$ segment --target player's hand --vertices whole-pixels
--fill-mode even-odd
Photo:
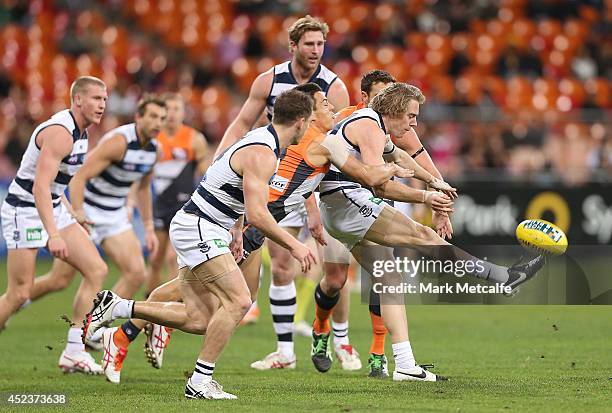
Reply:
[[[88,234],[91,234],[94,223],[87,217],[83,211],[79,211],[81,212],[75,212],[74,217],[78,224],[82,226]]]
[[[448,239],[448,240],[452,239],[453,230],[452,225],[449,214],[435,211],[433,211],[432,216],[432,222],[435,229],[439,236],[444,239]]]
[[[307,214],[307,218],[308,228],[312,236],[319,244],[323,246],[328,245],[325,239],[323,225],[322,226],[320,215],[317,209],[317,213],[313,213]]]
[[[48,244],[47,242],[47,247],[52,256],[63,260],[67,259],[69,255],[68,249],[66,244],[59,234],[54,235],[49,237]]]
[[[431,188],[442,192],[446,195],[452,199],[458,198],[457,189],[451,186],[446,182],[434,177],[432,181],[428,182],[428,184]]]
[[[430,207],[435,211],[444,212],[452,212],[455,210],[451,207],[453,206],[453,202],[450,197],[442,193],[431,191],[425,191],[425,198],[424,203]]]
[[[231,227],[230,232],[232,239],[229,246],[231,253],[237,264],[241,261],[244,255],[243,248],[243,236],[241,228]]]
[[[146,229],[148,230],[145,230],[145,244],[148,251],[150,255],[154,256],[157,252],[159,246],[159,242],[154,230],[150,229]]]
[[[317,263],[316,257],[312,251],[308,247],[301,243],[297,242],[296,246],[290,250],[291,255],[300,263],[302,272],[305,273],[309,271],[312,265]]]
[[[393,162],[389,163],[394,170],[394,176],[398,178],[412,178],[414,175],[415,171],[410,169],[403,168]]]

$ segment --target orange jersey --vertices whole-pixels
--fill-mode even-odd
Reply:
[[[270,181],[268,207],[273,216],[277,219],[283,217],[296,207],[300,205],[315,191],[323,177],[328,172],[330,164],[320,167],[310,164],[307,158],[307,149],[311,143],[323,141],[325,134],[310,126],[298,144],[289,146],[281,158],[276,172]]]
[[[176,159],[190,161],[194,160],[193,141],[196,134],[195,129],[185,125],[181,125],[173,136],[169,136],[165,130],[163,130],[158,134],[157,141],[161,146],[162,154],[159,160],[161,162]]]
[[[335,123],[337,124],[341,121],[349,116],[354,112],[365,107],[365,103],[361,102],[359,104],[351,106],[346,107],[337,112],[335,118]]]
[[[173,136],[169,136],[166,131],[161,131],[158,135],[157,140],[160,147],[159,158],[154,170],[153,185],[156,194],[155,209],[171,211],[188,200],[190,195],[194,188],[194,176],[196,169],[195,157],[193,147],[193,141],[197,133],[195,129],[185,125],[181,125]]]

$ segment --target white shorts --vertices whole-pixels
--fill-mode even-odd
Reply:
[[[171,221],[169,233],[170,240],[177,254],[177,260],[179,268],[188,267],[192,269],[200,264],[220,255],[230,253],[229,246],[231,239],[231,235],[228,231],[216,224],[210,222],[193,214],[189,214],[180,209]]]
[[[278,224],[280,227],[289,228],[300,228],[307,225],[307,215],[306,210],[303,204],[285,216]]]
[[[394,202],[394,203],[393,207],[397,210],[404,214],[407,217],[412,219],[412,215],[413,209],[414,204],[410,203],[400,202]]]
[[[99,245],[106,239],[132,229],[132,225],[128,218],[127,208],[123,207],[117,210],[110,211],[101,209],[84,203],[83,207],[87,218],[93,222],[92,231],[90,237],[94,243]]]
[[[360,242],[376,219],[387,204],[381,199],[374,196],[371,192],[364,188],[340,190],[321,197],[320,205],[322,223],[330,235],[340,241],[350,251],[354,246]]]
[[[8,249],[35,248],[41,248],[46,246],[48,239],[48,235],[40,219],[38,211],[35,207],[16,207],[3,202],[1,209],[1,218],[3,235]],[[60,203],[57,207],[53,208],[54,218],[58,231],[76,222],[63,203]]]

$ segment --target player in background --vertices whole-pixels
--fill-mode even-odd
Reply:
[[[313,105],[312,99],[302,92],[289,90],[278,97],[274,116],[270,125],[252,131],[217,158],[190,199],[171,221],[170,238],[179,258],[179,273],[182,297],[187,306],[205,307],[218,299],[220,306],[211,309],[212,316],[194,370],[185,387],[185,398],[224,399],[236,399],[234,395],[223,391],[221,386],[212,378],[216,362],[238,324],[251,306],[250,292],[229,248],[231,240],[230,230],[245,212],[249,216],[250,222],[264,233],[288,249],[300,263],[303,271],[307,271],[316,260],[312,251],[279,227],[267,208],[268,183],[276,168],[280,152],[289,145],[298,142],[308,127]],[[139,305],[130,300],[122,299],[109,291],[99,293],[83,331],[84,339],[88,339],[100,326],[118,318],[139,317]]]
[[[435,208],[443,212],[452,212],[451,197],[456,197],[456,190],[419,166],[411,156],[391,145],[388,134],[400,136],[416,127],[420,104],[424,103],[425,97],[418,88],[402,83],[395,83],[380,91],[366,108],[358,110],[337,125],[331,133],[351,152],[366,164],[377,165],[384,159],[395,161],[401,166],[414,169],[416,177],[428,183],[430,187],[446,194],[442,199],[438,192],[413,190],[407,192],[401,183],[390,181],[374,189],[375,195],[333,167],[321,183],[321,215],[323,223],[330,234],[343,242],[361,266],[371,271],[373,260],[393,260],[393,247],[410,247],[429,257],[445,260],[479,263],[469,275],[513,288],[533,277],[543,264],[543,258],[539,257],[527,263],[508,268],[480,260],[446,242],[432,229],[417,223],[385,203],[382,198],[405,202],[422,202],[431,197],[439,198],[441,207]],[[416,364],[408,336],[406,313],[402,297],[395,296],[392,303],[381,301],[381,311],[385,325],[392,337],[395,363],[394,380],[438,381],[445,379],[428,371],[425,367]],[[315,297],[317,308],[313,329],[312,360],[318,372],[327,372],[331,367],[331,354],[329,350],[330,314],[339,299],[339,292],[347,279],[331,279],[327,273],[317,287]],[[402,275],[390,271],[385,280],[400,281]],[[390,247],[373,250],[373,244]]]
[[[147,295],[161,284],[161,273],[165,263],[172,278],[178,273],[176,254],[170,245],[168,235],[170,222],[176,213],[189,198],[196,185],[194,179],[203,175],[209,163],[209,154],[207,142],[203,134],[191,127],[184,124],[185,112],[185,104],[182,96],[178,93],[165,93],[161,98],[166,103],[167,113],[167,118],[162,130],[157,137],[157,141],[160,147],[160,157],[154,169],[153,180],[153,185],[156,196],[153,209],[154,217],[155,233],[159,243],[159,247],[156,253],[150,257],[146,287]]]
[[[46,247],[54,258],[60,259],[79,270],[83,277],[73,303],[73,320],[81,320],[86,313],[91,301],[102,285],[108,270],[83,226],[75,220],[72,209],[64,194],[67,185],[82,165],[88,148],[88,137],[87,128],[93,124],[99,124],[106,106],[107,92],[105,83],[96,77],[84,76],[73,81],[70,90],[71,104],[69,109],[62,110],[35,128],[15,178],[11,183],[1,210],[3,233],[8,249],[7,265],[8,281],[7,290],[0,298],[0,329],[4,327],[7,320],[29,298],[35,275],[37,253],[40,248]],[[81,372],[100,375],[102,369],[85,350],[80,338],[80,325],[74,325],[69,328],[66,346],[59,359],[59,367],[66,372]]]
[[[384,354],[386,330],[380,312],[379,297],[372,292],[372,299],[369,307],[373,334],[368,361],[369,377],[388,377],[387,360]],[[364,75],[361,80],[360,87],[362,100],[359,104],[345,108],[338,112],[336,116],[336,123],[340,122],[357,110],[367,107],[372,99],[384,88],[397,81],[390,73],[383,70],[372,70]],[[444,180],[431,158],[424,148],[415,130],[412,129],[399,137],[391,136],[392,141],[400,148],[412,156],[420,166],[437,178]],[[325,248],[324,270],[331,278],[346,279],[350,262],[350,253],[339,241],[332,239]],[[432,210],[432,220],[436,232],[443,238],[448,239],[452,238],[452,227],[448,213]],[[343,311],[342,301],[345,295],[346,288],[342,288],[340,299],[332,314],[334,338],[334,343],[337,355],[338,346],[335,326],[343,322],[348,322],[348,312]],[[395,208],[401,211],[402,203],[395,203]]]
[[[249,94],[237,117],[228,127],[216,151],[215,157],[251,129],[265,111],[268,119],[272,118],[274,101],[279,94],[301,84],[313,82],[319,85],[328,99],[330,104],[336,108],[342,108],[349,105],[349,94],[343,81],[333,72],[321,63],[329,28],[325,23],[308,15],[299,19],[288,29],[289,51],[292,55],[291,60],[278,64],[258,76],[252,84]],[[271,272],[280,278],[295,277],[296,263],[285,250],[269,241],[269,250],[272,262]],[[311,215],[316,204],[309,204],[309,210],[303,207],[289,215],[279,224],[293,234],[299,233],[300,229],[307,226],[307,215]],[[255,322],[259,312],[255,303],[243,322]],[[271,300],[276,300],[278,295],[285,295],[285,291],[277,288],[272,284],[269,291]],[[320,277],[320,266],[315,266],[306,277],[311,279]],[[293,296],[297,295],[293,281],[286,289],[290,289]]]
[[[157,241],[153,228],[151,189],[152,170],[157,158],[158,145],[155,139],[162,127],[166,114],[165,103],[155,95],[144,96],[138,103],[134,123],[126,124],[107,132],[88,156],[87,160],[71,182],[70,187],[71,201],[75,211],[77,221],[91,227],[91,238],[95,244],[100,245],[107,256],[118,266],[121,276],[112,289],[127,297],[132,297],[146,279],[145,266],[140,244],[128,217],[127,198],[131,186],[136,183],[135,197],[145,228],[145,243],[150,254],[157,249]],[[76,269],[65,261],[55,259],[50,273],[36,279],[32,290],[40,297],[56,288],[48,288],[55,285],[68,286],[76,273]],[[101,348],[102,330],[86,344],[93,348]]]

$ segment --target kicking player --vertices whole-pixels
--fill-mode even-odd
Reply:
[[[292,179],[281,194],[270,186],[268,208],[277,222],[305,201],[304,195],[314,191],[329,166],[331,156],[329,151],[319,144],[325,136],[312,130],[317,122],[331,122],[331,112],[325,104],[327,100],[316,84],[306,84],[297,88],[315,96],[316,103],[313,124],[299,145],[290,146],[280,164],[279,170]],[[144,319],[197,334],[204,334],[208,325],[211,313],[206,307],[172,302],[182,300],[179,278],[177,278],[155,289],[145,303],[137,302],[139,316]],[[261,250],[265,237],[249,224],[242,232],[239,227],[232,228],[233,241],[231,247],[235,259],[241,260],[240,266],[253,298],[257,295]],[[362,164],[353,157],[349,157],[342,146],[345,156],[338,156],[335,160],[340,169],[367,185],[376,185],[386,181],[395,175],[405,177],[410,176],[410,172],[389,164],[371,167]],[[139,330],[144,327],[146,321],[131,319],[115,332],[115,340],[111,341],[109,347],[105,341],[105,353],[112,358],[119,354],[122,361],[124,351],[121,342],[129,341],[124,332],[126,328]],[[160,368],[165,344],[162,334],[155,336],[156,340],[153,346],[147,349],[147,354],[154,367]],[[310,154],[309,159],[317,160],[318,166],[295,168],[304,163],[303,152],[306,148],[303,140],[307,140],[307,148]],[[300,172],[287,175],[286,171],[296,170]],[[321,229],[316,237],[322,242]],[[167,302],[163,307],[159,306],[159,302]],[[244,239],[244,244],[234,242]],[[276,174],[271,181],[277,181]],[[211,304],[215,309],[217,304]]]
[[[206,306],[211,296],[220,301],[219,307],[212,309],[206,336],[193,373],[185,386],[185,398],[236,399],[235,395],[223,391],[221,386],[212,378],[216,362],[238,324],[251,305],[251,296],[243,276],[229,249],[231,239],[230,230],[246,211],[251,222],[265,234],[290,250],[305,272],[316,260],[313,252],[278,226],[266,207],[268,182],[274,173],[280,151],[301,138],[308,127],[313,104],[311,97],[299,91],[288,91],[278,96],[275,114],[270,125],[252,131],[217,158],[211,166],[189,201],[173,219],[170,231],[170,238],[179,258],[179,273],[182,297],[187,306]],[[115,318],[139,317],[138,304],[134,305],[134,301],[122,299],[109,291],[99,293],[92,311],[89,315],[83,331],[84,339],[89,338],[96,329]]]
[[[106,106],[107,92],[105,83],[96,77],[84,76],[73,81],[70,89],[71,107],[56,113],[48,120],[37,126],[31,137],[15,179],[10,183],[8,195],[1,207],[3,233],[8,249],[7,265],[8,279],[7,291],[0,298],[0,329],[4,327],[8,319],[29,298],[35,274],[36,256],[40,248],[46,247],[53,257],[62,260],[78,269],[84,275],[73,302],[73,320],[81,320],[86,313],[92,299],[101,287],[107,273],[107,267],[89,238],[87,231],[75,221],[69,203],[63,195],[67,185],[83,163],[88,146],[87,128],[93,124],[99,124]],[[85,350],[80,338],[80,325],[75,325],[69,328],[67,344],[59,359],[59,367],[66,372],[81,372],[100,375],[102,369]]]
[[[230,124],[217,149],[215,156],[232,144],[253,127],[265,110],[268,120],[272,118],[274,101],[279,94],[301,84],[313,82],[319,85],[333,107],[342,108],[349,105],[349,94],[343,81],[333,72],[321,63],[329,28],[325,23],[308,15],[297,20],[288,30],[289,51],[292,55],[291,60],[278,64],[258,76],[252,84],[248,97],[235,120]],[[293,279],[296,275],[296,263],[284,248],[269,242],[268,246],[271,259],[271,271],[275,279]],[[290,214],[279,224],[296,237],[301,228],[307,228],[307,216],[314,218],[316,203],[312,200],[307,211],[304,205]],[[273,281],[269,291],[271,300],[277,300],[278,296],[290,294],[296,298],[295,285],[293,281],[279,290]],[[243,322],[256,322],[259,311],[255,303]],[[304,275],[307,279],[320,278],[321,266],[313,266],[309,274]],[[291,293],[284,291],[290,289]]]
[[[202,176],[209,164],[207,143],[203,134],[191,127],[184,124],[185,112],[185,103],[180,93],[167,93],[162,96],[167,108],[167,117],[164,127],[157,137],[157,141],[161,149],[160,158],[154,168],[153,184],[156,195],[153,210],[154,216],[155,234],[159,242],[159,247],[156,253],[150,257],[145,289],[147,294],[160,285],[161,273],[165,263],[168,269],[168,273],[174,277],[178,272],[176,254],[169,244],[168,234],[171,220],[189,198],[195,187],[194,178],[197,174],[198,178]]]
[[[388,377],[387,360],[384,354],[386,330],[380,312],[379,297],[372,293],[372,299],[369,308],[373,334],[368,361],[369,377]],[[367,107],[372,99],[384,88],[397,81],[390,73],[383,70],[372,70],[364,75],[361,80],[360,87],[362,100],[359,104],[345,108],[338,112],[336,116],[336,122],[340,122],[357,110]],[[412,129],[400,137],[390,136],[395,145],[411,155],[413,159],[428,172],[437,178],[443,180],[442,176],[427,153],[414,129]],[[330,279],[346,279],[350,262],[350,252],[338,241],[334,239],[325,248],[324,270]],[[432,210],[432,223],[437,233],[443,238],[448,239],[452,238],[452,227],[448,213]],[[337,325],[348,321],[348,312],[343,311],[342,301],[347,287],[343,287],[340,293],[340,299],[332,314],[332,331],[334,335],[334,345],[336,354],[338,355]],[[398,209],[402,204],[390,204]]]
[[[113,290],[127,297],[132,297],[145,280],[145,268],[139,240],[133,231],[126,206],[127,197],[131,184],[138,182],[136,191],[137,203],[145,228],[145,244],[150,253],[157,249],[157,241],[153,228],[151,189],[151,172],[156,161],[158,145],[155,139],[163,124],[166,114],[164,101],[150,94],[138,102],[135,123],[123,125],[106,133],[89,155],[87,160],[71,182],[70,187],[71,202],[75,210],[77,221],[83,225],[91,227],[91,239],[101,247],[122,273]],[[63,261],[55,259],[50,273],[35,280],[32,290],[38,298],[52,291],[57,291],[57,285],[67,287],[76,273],[75,267]],[[99,349],[102,331],[99,337],[94,337],[87,345]]]
[[[413,221],[376,197],[368,190],[333,168],[321,182],[321,214],[323,223],[329,233],[344,243],[359,263],[365,268],[372,268],[372,260],[393,259],[392,249],[382,249],[383,256],[372,256],[367,245],[381,245],[389,247],[411,247],[427,255],[437,258],[478,262],[476,258],[447,243],[433,230]],[[406,167],[414,168],[416,178],[424,171],[405,151],[385,150],[388,140],[387,133],[400,136],[416,127],[420,104],[426,99],[418,88],[402,83],[394,83],[381,91],[372,100],[368,108],[358,110],[336,126],[333,132],[349,151],[367,164],[379,164],[387,152],[387,157]],[[384,322],[392,337],[395,363],[394,380],[401,381],[408,380],[435,381],[445,379],[430,372],[424,367],[416,364],[408,336],[405,308],[397,302],[380,304]],[[328,343],[330,327],[329,322],[330,313],[338,301],[338,294],[346,279],[331,279],[326,275],[317,287],[315,297],[317,308],[313,329],[312,360],[318,371],[325,372],[332,366]],[[543,266],[543,258],[539,257],[523,265],[508,268],[485,262],[469,275],[514,288],[532,277]],[[390,180],[382,186],[374,188],[378,197],[405,202],[414,202],[416,193],[399,190],[403,185]],[[430,177],[424,180],[432,187],[455,198],[456,191],[426,172]],[[435,192],[419,191],[423,201]],[[445,208],[436,208],[444,212],[452,212],[450,205]],[[390,274],[390,278],[397,279],[400,274]],[[427,246],[443,246],[444,248],[427,248]]]

